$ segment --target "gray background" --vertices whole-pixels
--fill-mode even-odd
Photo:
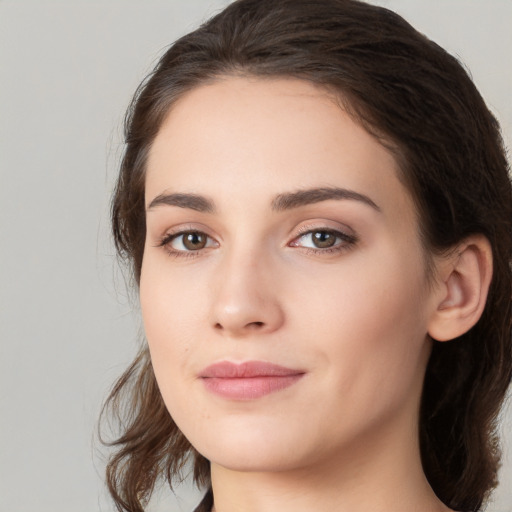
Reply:
[[[150,69],[166,45],[195,26],[228,2],[221,0],[118,0],[98,1],[0,0],[0,291],[0,512],[113,511],[102,483],[103,460],[94,433],[100,405],[115,377],[123,370],[135,351],[140,323],[136,306],[132,306],[116,264],[108,235],[108,203],[122,147],[121,128],[123,113],[136,86]],[[512,0],[380,0],[380,4],[391,7],[466,63],[485,99],[501,121],[509,148],[512,134],[512,29]],[[510,406],[503,420],[505,459],[500,485],[490,512],[512,512],[512,412]],[[190,511],[198,498],[187,485],[177,490],[181,500],[154,500],[151,511]]]

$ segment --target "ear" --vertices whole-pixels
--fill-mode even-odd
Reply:
[[[447,257],[443,257],[437,266],[438,282],[436,286],[434,310],[429,320],[428,333],[434,340],[445,341],[453,339],[469,331],[478,321],[484,309],[492,276],[492,250],[488,239],[482,235],[473,235],[454,248]]]

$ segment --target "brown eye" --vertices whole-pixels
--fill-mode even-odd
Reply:
[[[170,234],[164,238],[159,245],[166,248],[171,253],[177,255],[181,253],[184,254],[199,251],[206,248],[216,247],[217,243],[205,233],[198,231],[185,231],[180,233]]]
[[[196,232],[190,232],[182,235],[183,239],[183,246],[188,250],[197,250],[201,249],[205,247],[207,242],[207,237],[204,233]]]
[[[323,253],[330,253],[334,251],[341,251],[347,249],[352,246],[357,242],[356,236],[335,230],[327,229],[315,229],[305,233],[293,241],[290,245],[294,247],[300,247],[315,251],[320,254]]]
[[[328,248],[333,246],[336,242],[336,236],[334,233],[327,231],[316,231],[311,233],[312,241],[315,247],[320,248]]]

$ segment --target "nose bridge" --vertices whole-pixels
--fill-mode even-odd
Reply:
[[[278,291],[274,285],[277,269],[272,255],[261,247],[255,247],[252,243],[245,244],[241,241],[233,244],[229,249],[225,249],[225,253],[217,269],[217,273],[212,296],[212,325],[216,329],[232,336],[238,336],[255,332],[271,332],[279,328],[284,319]]]

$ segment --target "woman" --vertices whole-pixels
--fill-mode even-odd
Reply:
[[[130,264],[139,290],[147,343],[113,390],[107,403],[125,417],[107,471],[109,488],[119,510],[142,511],[160,475],[171,483],[191,455],[196,482],[208,490],[197,511],[350,510],[439,512],[480,510],[496,482],[499,453],[495,432],[496,418],[511,379],[512,190],[498,125],[460,64],[391,11],[352,0],[239,0],[170,48],[137,93],[126,119],[126,147],[113,203],[113,233],[119,252]]]

